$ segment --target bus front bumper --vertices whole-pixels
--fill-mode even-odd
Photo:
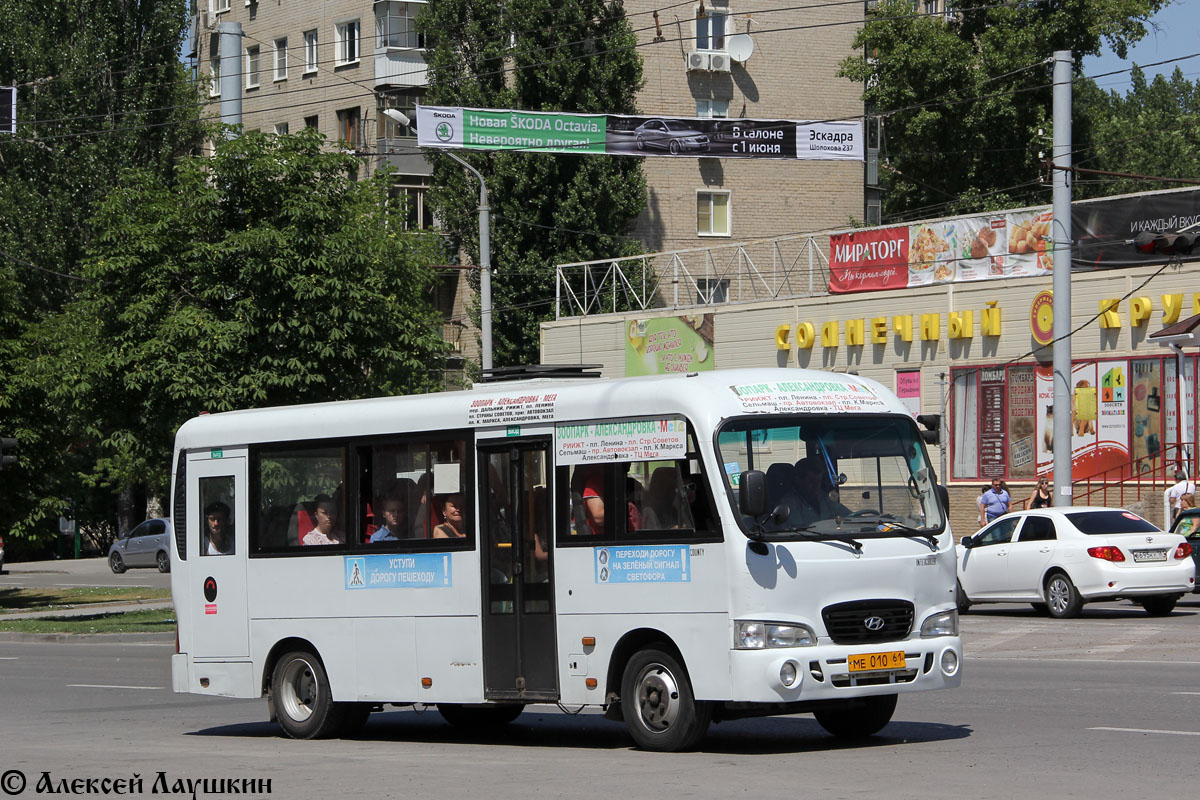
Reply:
[[[733,698],[735,702],[770,703],[850,699],[862,696],[952,688],[961,684],[962,648],[960,636],[947,636],[855,647],[835,645],[755,650],[734,650],[731,655]]]

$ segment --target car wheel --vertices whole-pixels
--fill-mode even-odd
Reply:
[[[956,586],[956,600],[957,610],[960,615],[967,614],[971,604],[959,581]]]
[[[1179,595],[1156,595],[1140,599],[1140,603],[1149,615],[1154,616],[1165,616],[1171,613],[1175,607],[1179,599]]]
[[[672,140],[669,142],[668,149],[671,155],[678,155],[680,151],[680,145],[676,140]]]
[[[170,562],[168,554],[164,551],[159,551],[156,556],[156,565],[160,573],[168,573],[170,570]]]
[[[272,701],[276,716],[286,736],[296,739],[328,738],[339,730],[344,718],[343,704],[334,704],[326,672],[317,656],[305,651],[294,651],[286,654],[278,661],[272,674]]]
[[[436,708],[445,721],[456,727],[482,729],[501,727],[514,721],[520,716],[524,708],[524,704],[470,707],[459,704],[439,703]]]
[[[638,136],[636,140],[637,145],[637,149],[641,151],[645,149],[645,143],[642,137]]]
[[[821,727],[836,737],[852,739],[866,738],[877,733],[890,722],[897,704],[897,694],[866,697],[852,701],[847,701],[840,707],[816,711],[814,715]]]
[[[1076,588],[1068,576],[1061,572],[1055,572],[1047,578],[1045,586],[1045,593],[1048,610],[1051,616],[1061,619],[1078,617],[1083,604]]]
[[[127,568],[118,552],[114,552],[110,554],[109,563],[111,571],[115,574],[121,574],[125,572]]]
[[[712,710],[710,703],[696,701],[687,676],[679,662],[671,654],[651,648],[637,652],[627,664],[622,677],[621,698],[623,718],[634,741],[641,749],[674,752],[694,747],[704,736],[711,720]]]

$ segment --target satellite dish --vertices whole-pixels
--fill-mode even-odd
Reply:
[[[727,40],[726,45],[726,51],[733,60],[744,64],[754,52],[754,42],[750,35],[745,33],[731,35]]]

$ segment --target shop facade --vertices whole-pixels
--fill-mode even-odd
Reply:
[[[1007,482],[1015,501],[1027,498],[1038,476],[1051,474],[1054,417],[1071,414],[1074,479],[1116,484],[1143,474],[1147,482],[1161,479],[1182,456],[1182,443],[1195,441],[1197,351],[1185,351],[1182,380],[1176,352],[1147,338],[1151,333],[1200,312],[1200,260],[1176,256],[1116,268],[1076,269],[1072,278],[1072,409],[1054,409],[1052,374],[1052,273],[1021,259],[1010,273],[995,269],[989,279],[949,280],[865,291],[832,292],[825,296],[576,317],[542,325],[542,363],[594,363],[609,377],[741,367],[807,368],[858,373],[894,390],[913,413],[945,413],[948,437],[930,453],[952,491],[952,520],[959,535],[975,530],[975,500],[981,485],[996,477]],[[1146,495],[1123,502],[1161,523],[1161,510]],[[999,226],[1001,247],[1017,233]],[[1094,504],[1116,504],[1115,497],[1091,496]],[[1109,255],[1133,251],[1131,245],[1110,246]],[[889,256],[905,264],[910,256],[892,250]],[[831,235],[831,254],[839,242]]]

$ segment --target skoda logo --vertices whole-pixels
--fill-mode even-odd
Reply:
[[[435,128],[435,134],[440,141],[449,141],[453,135],[453,128],[448,122],[440,122]]]
[[[886,623],[884,619],[878,616],[872,616],[865,619],[863,624],[869,631],[880,631],[885,627]]]

